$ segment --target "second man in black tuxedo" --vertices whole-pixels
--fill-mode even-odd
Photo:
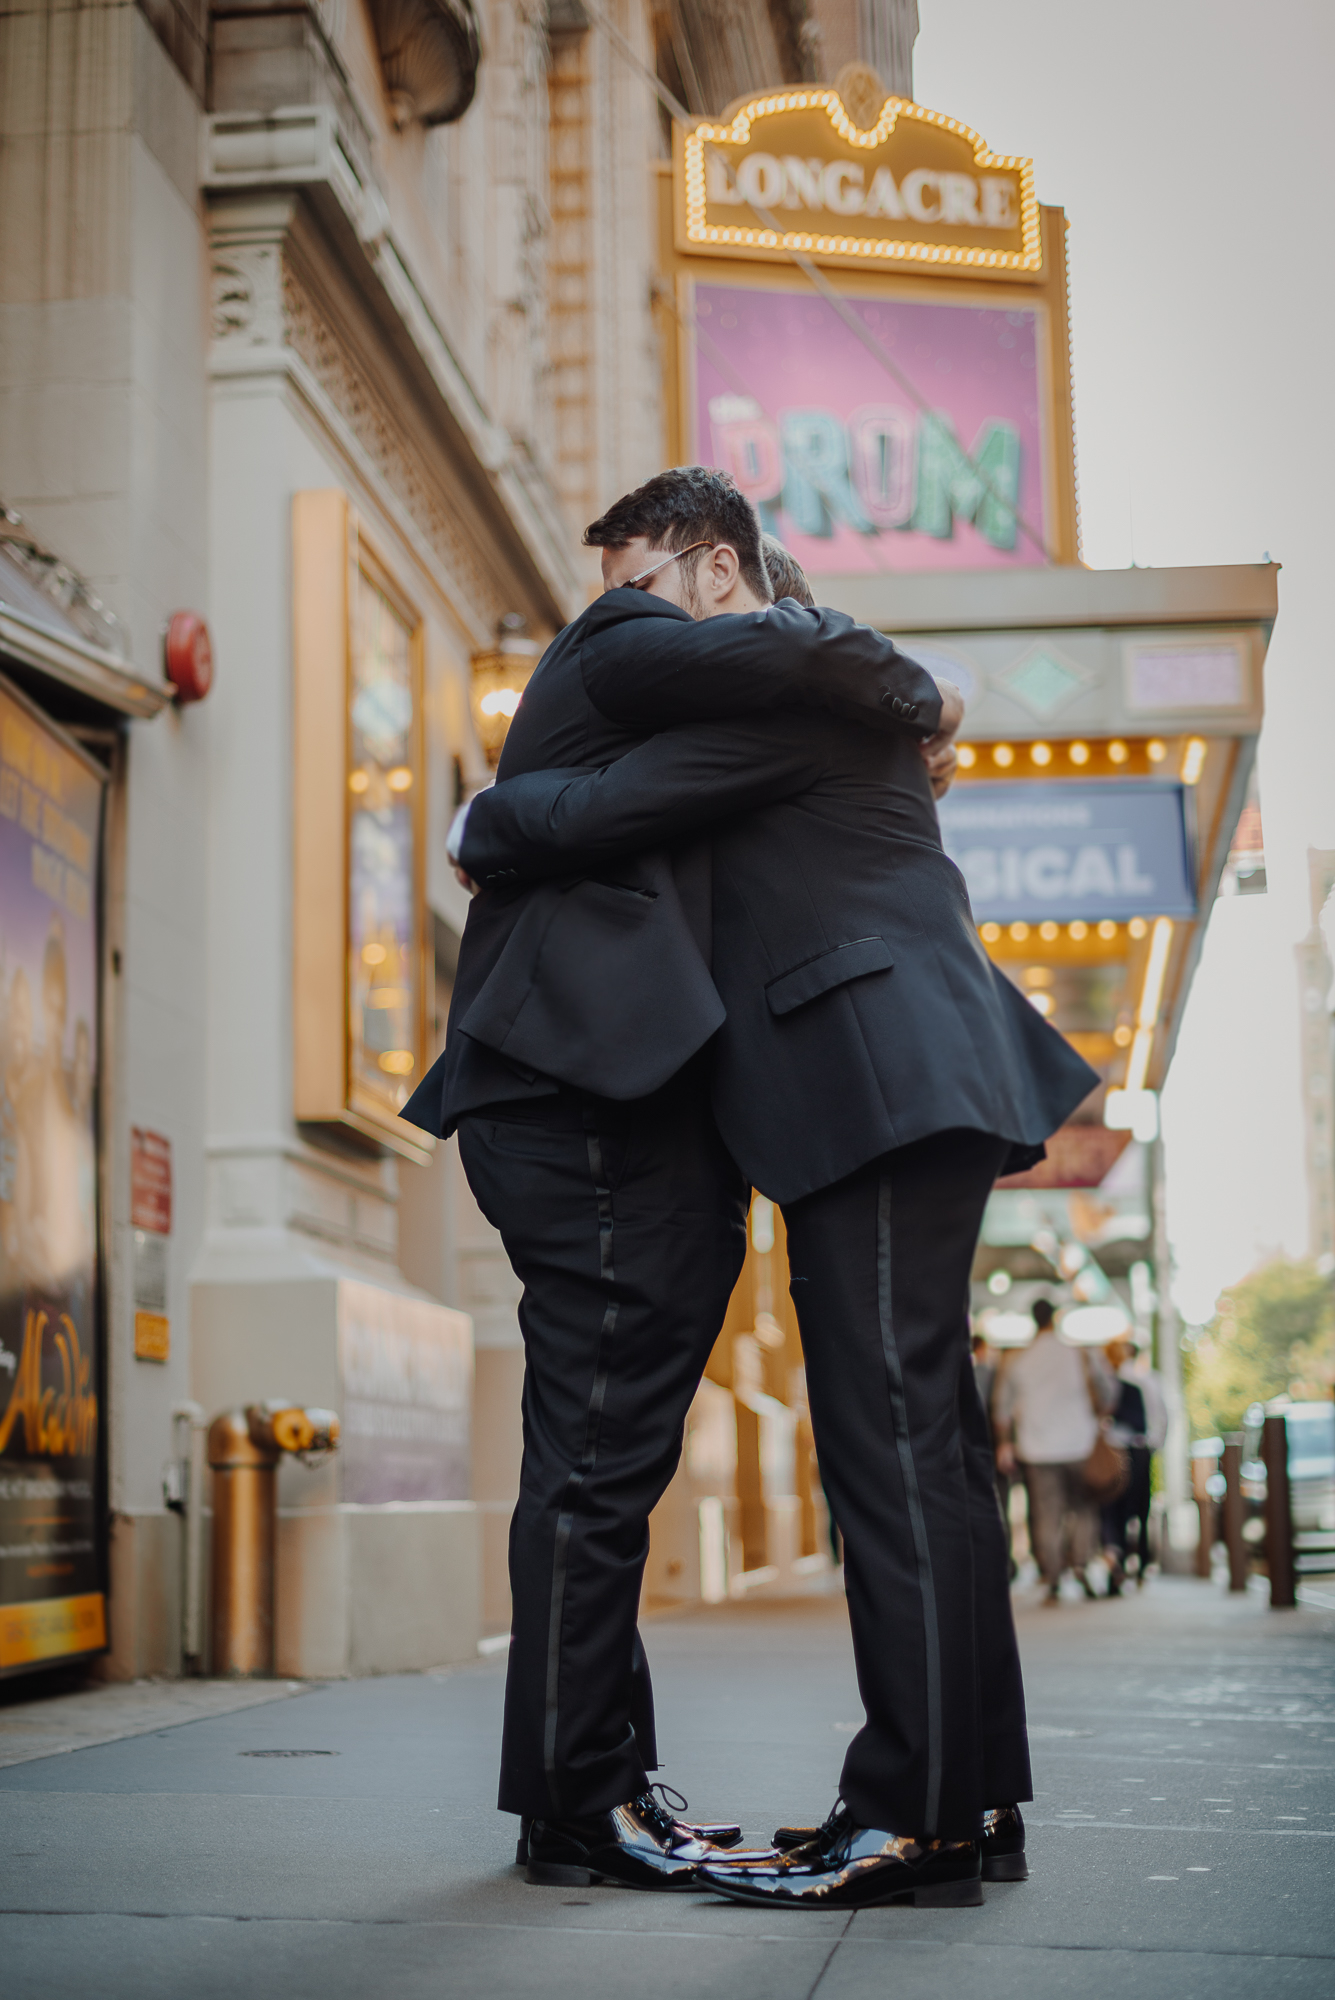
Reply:
[[[510,1547],[513,1613],[499,1804],[536,1824],[529,1851],[530,1880],[586,1866],[592,1853],[621,1880],[689,1885],[707,1851],[687,1843],[645,1792],[656,1757],[649,1678],[635,1629],[649,1513],[676,1469],[683,1423],[743,1259],[749,1186],[718,1134],[711,1108],[711,1042],[725,1015],[710,973],[712,877],[708,845],[686,841],[642,851],[580,878],[531,887],[501,865],[473,903],[463,942],[445,1052],[404,1113],[437,1133],[456,1129],[468,1179],[524,1282],[524,1461]],[[702,472],[657,481],[654,538],[679,551],[706,541],[715,604],[741,591],[747,614],[695,621],[687,610],[645,588],[613,588],[555,641],[532,678],[502,753],[500,779],[572,762],[601,765],[644,743],[654,725],[698,717],[834,709],[886,735],[917,741],[937,728],[944,703],[933,680],[885,640],[837,614],[768,606],[754,515],[729,482]],[[667,554],[622,568],[665,566],[648,584],[673,584],[690,559]]]

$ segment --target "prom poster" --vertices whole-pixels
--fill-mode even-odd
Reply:
[[[689,290],[692,377],[688,397],[693,460],[729,471],[773,532],[812,575],[1044,566],[1054,526],[1048,486],[1048,336],[1044,305],[851,296],[845,300],[890,364],[879,362],[828,302],[803,287],[694,281]]]
[[[98,1469],[103,1393],[99,1377],[97,1148],[98,978],[97,890],[104,779],[95,762],[0,681],[0,1674],[96,1651],[107,1643]]]

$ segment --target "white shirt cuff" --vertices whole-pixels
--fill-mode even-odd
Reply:
[[[467,818],[473,801],[469,800],[459,807],[454,816],[447,833],[446,848],[447,857],[453,864],[458,865],[464,836]]]

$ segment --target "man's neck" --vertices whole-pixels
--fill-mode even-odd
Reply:
[[[725,600],[717,603],[706,613],[706,617],[725,615],[736,615],[767,610],[768,606],[747,586],[739,580]]]

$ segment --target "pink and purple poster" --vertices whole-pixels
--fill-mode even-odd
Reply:
[[[102,1513],[97,1497],[101,1397],[98,1316],[97,1090],[98,1084],[98,882],[103,773],[6,687],[0,687],[0,1674],[49,1657],[93,1651],[104,1644]]]
[[[813,575],[1041,565],[1049,534],[1040,379],[1041,310],[851,297],[847,301],[888,353],[897,372],[887,371],[825,300],[804,290],[695,282],[686,309],[693,322],[692,458],[731,471],[772,531]]]

